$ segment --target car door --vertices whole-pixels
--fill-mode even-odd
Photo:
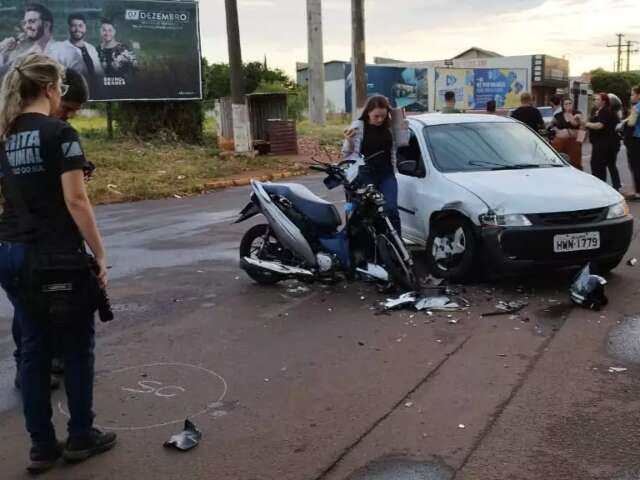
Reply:
[[[420,216],[424,208],[420,204],[420,199],[427,180],[428,174],[418,135],[413,127],[410,127],[410,137],[408,145],[397,149],[397,157],[398,203],[404,237],[413,242],[422,243],[426,242],[424,219]],[[415,168],[407,168],[407,165],[413,165],[415,161]]]

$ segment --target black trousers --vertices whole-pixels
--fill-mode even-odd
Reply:
[[[617,156],[619,149],[619,145],[615,143],[603,142],[599,142],[592,145],[591,166],[592,174],[606,183],[607,179],[607,168],[610,174],[613,188],[619,190],[621,186],[620,176],[617,167]]]
[[[626,142],[628,160],[630,169],[633,177],[634,183],[635,192],[640,194],[640,137],[633,137]]]

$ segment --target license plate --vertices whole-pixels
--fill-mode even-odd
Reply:
[[[554,252],[559,253],[579,251],[590,250],[595,250],[600,248],[600,236],[599,232],[587,232],[581,233],[559,235],[554,235]]]

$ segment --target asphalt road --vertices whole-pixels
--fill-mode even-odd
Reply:
[[[248,197],[248,188],[239,188],[192,198],[100,207],[97,212],[112,263],[111,290],[117,320],[98,326],[95,398],[96,424],[119,432],[119,444],[115,450],[77,466],[60,466],[44,477],[54,479],[107,479],[120,478],[284,480],[317,479],[523,479],[629,480],[640,478],[640,342],[639,267],[621,266],[609,279],[610,305],[599,313],[573,308],[567,298],[568,274],[555,274],[466,287],[462,294],[473,305],[468,311],[428,316],[407,311],[378,316],[372,306],[382,298],[371,286],[358,283],[307,288],[292,284],[268,288],[255,285],[237,268],[237,245],[248,224],[230,225]],[[0,460],[3,478],[23,478],[28,446],[17,394],[13,390],[9,310],[4,305],[0,322]],[[163,448],[163,442],[179,430],[188,415],[204,434],[200,446],[186,454]],[[500,300],[527,299],[529,305],[520,316],[480,317]],[[63,439],[66,406],[63,392],[53,393],[55,423]],[[327,195],[316,176],[300,180],[319,194]],[[635,238],[629,256],[640,256]],[[609,367],[626,367],[626,371],[610,374]],[[640,216],[640,205],[632,206],[635,216]]]

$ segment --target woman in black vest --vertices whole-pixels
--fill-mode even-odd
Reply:
[[[616,165],[618,152],[620,148],[620,140],[616,132],[616,127],[619,120],[615,113],[611,109],[609,96],[605,93],[598,93],[594,97],[596,111],[590,120],[585,126],[589,131],[589,137],[592,145],[591,166],[592,174],[597,177],[606,182],[608,169],[611,177],[613,189],[620,190],[621,186],[620,176]]]
[[[16,62],[4,77],[0,93],[0,152],[2,163],[2,193],[5,201],[0,223],[0,281],[15,309],[15,318],[19,322],[21,347],[19,371],[26,426],[32,441],[28,470],[35,474],[51,468],[61,456],[70,461],[80,461],[115,446],[115,435],[103,433],[93,427],[94,327],[92,314],[82,318],[68,318],[63,330],[45,316],[36,314],[24,300],[28,286],[17,282],[25,268],[25,258],[34,251],[80,252],[85,241],[94,254],[98,267],[98,278],[104,288],[107,280],[105,252],[84,184],[84,170],[87,164],[77,133],[68,123],[49,117],[57,109],[68,86],[63,84],[63,67],[45,55],[30,54]],[[49,386],[53,338],[65,362],[65,382],[70,416],[67,444],[59,445],[51,419],[52,413]]]

